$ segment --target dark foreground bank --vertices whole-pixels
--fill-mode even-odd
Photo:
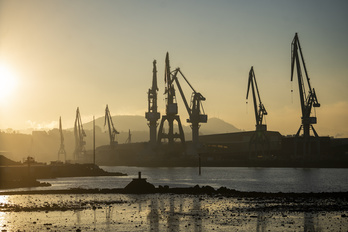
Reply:
[[[149,191],[140,190],[134,191],[134,189],[121,188],[109,189],[93,189],[75,188],[63,190],[42,190],[22,191],[0,192],[0,195],[26,195],[49,194],[177,194],[200,195],[207,195],[219,197],[221,196],[230,197],[240,197],[263,198],[307,198],[311,198],[324,199],[328,198],[337,199],[348,200],[348,192],[332,192],[310,193],[286,193],[280,192],[276,193],[262,192],[254,192],[238,191],[233,189],[229,189],[225,187],[221,187],[216,189],[210,186],[199,186],[197,185],[193,187],[179,188],[170,188],[167,186],[160,186]]]
[[[48,165],[44,164],[26,165],[21,164],[21,165],[0,166],[0,189],[24,188],[27,187],[39,187],[50,186],[50,184],[45,182],[40,182],[36,179],[52,179],[62,177],[75,177],[98,176],[126,176],[128,175],[123,173],[117,172],[108,172],[102,169],[98,166],[94,164],[75,164],[55,163]]]

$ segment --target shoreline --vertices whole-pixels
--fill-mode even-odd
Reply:
[[[312,192],[307,193],[305,192],[300,193],[292,192],[280,192],[274,193],[270,192],[238,191],[233,189],[229,189],[225,187],[220,187],[219,189],[215,189],[209,186],[199,186],[197,185],[193,187],[179,188],[170,188],[166,186],[160,186],[152,191],[142,191],[136,192],[132,191],[128,191],[124,188],[104,189],[97,189],[99,188],[91,189],[77,188],[57,190],[39,190],[17,191],[0,192],[0,196],[7,195],[23,195],[58,194],[133,194],[137,195],[152,194],[167,194],[190,195],[208,195],[218,197],[222,196],[227,197],[240,197],[263,198],[300,198],[335,199],[348,199],[348,192],[320,192],[316,193]]]

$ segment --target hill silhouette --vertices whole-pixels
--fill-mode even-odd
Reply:
[[[29,155],[41,162],[48,162],[53,160],[57,160],[57,154],[60,144],[60,135],[59,130],[57,128],[47,131],[33,131],[32,134],[10,133],[0,132],[0,151],[4,151],[1,154],[12,160],[20,161]],[[130,129],[132,136],[132,142],[147,142],[149,139],[149,128],[146,120],[144,116],[129,116],[124,115],[120,116],[114,116],[112,117],[115,129],[121,133],[117,135],[116,141],[121,144],[125,143],[128,137],[128,132]],[[218,118],[208,119],[208,123],[202,124],[199,133],[203,135],[236,132],[241,131],[234,126]],[[95,120],[96,128],[96,147],[106,145],[110,143],[109,136],[107,132],[108,128],[104,126],[104,117],[100,117]],[[71,128],[63,131],[65,147],[67,154],[67,159],[72,159],[75,146],[75,141],[73,128]],[[86,149],[89,150],[93,149],[93,121],[82,124],[87,135],[84,139],[86,143]],[[191,129],[189,123],[183,126],[185,138],[189,142],[191,139]]]
[[[135,132],[148,132],[149,130],[145,117],[137,115],[136,116],[122,115],[112,116],[113,123],[117,131],[129,133],[128,132],[130,129],[132,133]],[[201,123],[200,134],[204,135],[211,134],[226,133],[237,132],[242,131],[233,125],[222,120],[218,118],[209,118],[207,123]],[[100,117],[95,120],[95,125],[99,127],[103,130],[108,130],[107,126],[104,127],[104,117]],[[93,126],[93,122],[92,121],[83,124],[84,129],[88,130],[92,130]],[[190,125],[183,124],[183,129],[185,133],[191,133]],[[147,138],[142,141],[148,141],[148,136]]]

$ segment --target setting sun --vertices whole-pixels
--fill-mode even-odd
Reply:
[[[14,74],[11,69],[4,65],[0,64],[0,101],[1,103],[5,103],[9,100],[7,98],[14,92],[17,82],[16,78]]]

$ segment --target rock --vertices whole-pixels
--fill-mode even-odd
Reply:
[[[139,172],[139,176],[137,179],[133,179],[124,189],[124,193],[132,193],[139,194],[150,193],[154,193],[156,190],[155,186],[152,184],[146,181],[146,178],[141,178],[141,172]]]

